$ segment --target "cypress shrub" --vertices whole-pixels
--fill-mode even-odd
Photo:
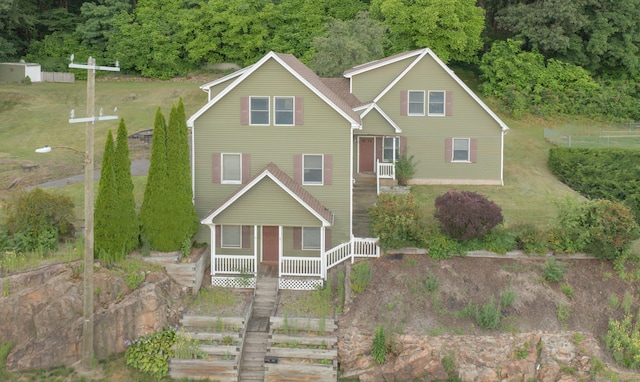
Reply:
[[[115,150],[112,132],[109,129],[106,141],[102,162],[98,194],[96,198],[94,209],[94,252],[97,257],[104,261],[108,261],[115,260],[121,256],[124,248],[121,242],[121,238],[119,234],[118,197],[116,186],[114,165],[115,155]]]
[[[139,242],[139,233],[140,229],[136,209],[136,204],[133,191],[134,189],[131,173],[131,162],[129,154],[128,137],[127,129],[124,120],[121,119],[118,129],[114,165],[118,207],[120,211],[119,222],[119,229],[123,243],[125,253],[129,253],[136,248]]]

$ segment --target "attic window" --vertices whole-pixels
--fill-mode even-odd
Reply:
[[[445,116],[445,91],[429,91],[429,105],[428,116]]]
[[[294,125],[294,97],[274,97],[274,110],[275,118],[274,125]]]
[[[425,104],[425,91],[408,91],[408,116],[424,116]]]
[[[269,125],[269,97],[250,97],[250,125]]]

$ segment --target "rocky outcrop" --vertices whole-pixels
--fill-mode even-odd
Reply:
[[[65,365],[70,366],[81,359],[83,297],[82,292],[81,262],[53,265],[0,279],[4,292],[0,300],[0,343],[12,342],[12,349],[6,361],[7,369],[13,371],[46,368]],[[186,292],[174,283],[164,272],[149,272],[145,274],[145,280],[136,290],[131,290],[126,284],[123,277],[105,270],[97,270],[94,275],[94,354],[96,359],[102,359],[111,354],[126,350],[125,341],[161,329],[166,325],[177,323]]]
[[[485,382],[500,381],[527,381],[531,380],[547,382],[588,380],[597,371],[592,369],[597,362],[599,366],[606,357],[601,351],[597,341],[591,334],[568,332],[554,333],[538,332],[511,334],[503,334],[492,336],[466,336],[462,335],[422,336],[398,335],[393,338],[392,353],[385,364],[378,366],[370,355],[373,336],[360,334],[355,328],[342,328],[338,346],[341,372],[344,377],[356,377],[366,382],[419,380],[430,381],[444,380],[453,375],[457,376],[463,381]],[[627,379],[624,372],[616,371],[620,381],[637,379],[637,374],[629,374]],[[611,365],[607,365],[611,369],[616,368]],[[447,357],[449,362],[442,362]]]

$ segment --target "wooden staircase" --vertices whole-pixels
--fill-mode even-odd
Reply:
[[[278,289],[277,266],[260,266],[252,308],[245,335],[243,350],[239,371],[238,381],[242,382],[263,381],[265,377],[264,358],[267,352],[269,337],[269,326],[270,318],[274,313],[276,302]],[[274,278],[274,270],[276,275]]]

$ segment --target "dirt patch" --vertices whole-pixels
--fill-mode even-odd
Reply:
[[[547,282],[543,276],[546,258],[541,257],[519,258],[494,258],[460,257],[444,260],[432,260],[427,255],[401,254],[372,260],[373,270],[371,283],[362,294],[355,294],[345,313],[338,314],[340,326],[357,326],[359,331],[373,333],[380,324],[395,332],[416,335],[458,334],[473,335],[489,335],[503,332],[514,333],[538,330],[549,331],[571,330],[591,333],[601,341],[607,331],[609,318],[623,319],[626,294],[630,312],[638,312],[638,283],[620,280],[610,262],[591,259],[573,259],[560,260],[566,267],[563,279],[558,282]],[[475,318],[464,314],[472,306],[481,307],[493,298],[497,306],[503,302],[502,294],[510,294],[514,297],[510,305],[500,308],[501,318],[498,329],[486,330],[479,327]],[[288,304],[301,304],[305,292],[281,291],[280,312]]]

